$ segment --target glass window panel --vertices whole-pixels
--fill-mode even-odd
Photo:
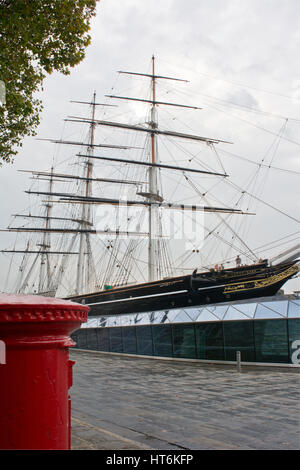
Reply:
[[[151,312],[149,316],[151,325],[152,324],[155,323],[161,323],[161,321],[164,316],[164,312],[156,311],[157,312],[153,311],[155,312]]]
[[[288,311],[288,317],[300,317],[300,301],[298,305],[295,301],[291,301],[289,302]]]
[[[300,345],[300,319],[296,318],[297,319],[288,319],[288,323],[289,345],[289,355],[290,359],[289,362],[292,363],[296,364],[300,364],[300,349],[299,351]]]
[[[186,312],[182,310],[176,317],[177,318],[174,318],[173,322],[190,322],[193,320],[185,313]]]
[[[73,340],[74,342],[77,337],[78,333],[77,334],[78,330],[76,330],[74,331],[70,334],[70,336]]]
[[[199,314],[196,318],[195,321],[199,321],[198,320],[200,317],[204,309],[205,308],[200,308],[199,310]]]
[[[274,301],[270,302],[262,302],[263,305],[269,308],[282,315],[286,316],[287,314],[288,301]]]
[[[195,325],[196,346],[197,350],[197,358],[201,359],[224,360],[223,334],[222,323],[220,322],[216,322],[214,323],[199,323]]]
[[[139,314],[135,314],[133,318],[133,323],[136,325],[138,325],[143,317],[143,314],[137,313]]]
[[[149,320],[150,324],[154,323],[156,318],[156,312],[149,312]]]
[[[241,312],[233,307],[234,306],[230,306],[225,316],[224,315],[224,320],[249,320],[249,318]]]
[[[125,325],[129,324],[128,316],[123,315],[115,317],[117,327],[118,326],[127,326]]]
[[[219,306],[207,307],[207,309],[213,313],[218,318],[222,320],[228,309],[228,305],[223,305]]]
[[[153,344],[154,349],[152,354],[159,356],[172,357],[173,353],[172,348],[172,344],[171,325],[158,325],[156,326],[152,326]]]
[[[125,353],[132,354],[136,354],[137,350],[136,333],[136,328],[134,327],[125,327],[122,329],[123,339],[123,352]]]
[[[170,323],[170,321],[168,317],[168,311],[164,311],[163,314],[162,318],[161,319],[161,323]]]
[[[183,311],[182,312],[186,314],[189,320],[187,321],[193,321],[193,318],[194,320],[192,313],[193,313],[192,309],[190,313],[189,308],[185,308],[181,310]],[[196,314],[196,312],[194,312],[194,317]]]
[[[117,325],[117,317],[113,317],[115,316],[111,317],[108,317],[107,319],[106,326],[108,327],[112,327]]]
[[[214,322],[218,320],[215,315],[213,315],[210,311],[205,308],[204,308],[198,318],[197,317],[197,322],[203,322],[214,321]]]
[[[139,313],[141,314],[137,314],[134,320],[135,324],[137,325],[146,324],[150,324],[149,313]]]
[[[77,332],[76,344],[76,348],[83,349],[87,349],[87,333],[86,335],[87,329],[85,328],[80,328]]]
[[[194,325],[172,325],[173,339],[173,351],[175,357],[190,358],[196,358],[196,351],[195,336]]]
[[[185,308],[185,310],[188,315],[192,320],[197,320],[195,319],[199,316],[201,309],[192,307],[188,307],[190,308]]]
[[[96,328],[90,328],[86,330],[87,338],[87,345],[88,349],[95,350],[99,349],[98,348],[98,345]]]
[[[255,315],[255,319],[261,319],[276,318],[280,318],[279,314],[278,314],[271,310],[261,304],[258,304]]]
[[[153,351],[152,336],[151,326],[138,326],[137,328],[136,326],[137,347],[137,354],[142,355],[153,355]]]
[[[173,322],[174,321],[174,317],[175,319],[181,311],[180,309],[172,309],[168,311],[165,312],[168,312],[167,315],[170,322]]]
[[[99,328],[97,329],[98,345],[98,350],[107,352],[110,351],[109,340],[109,328]]]
[[[92,317],[99,322],[103,321],[106,317],[105,317],[102,315],[97,315],[96,317]]]
[[[254,362],[255,360],[254,342],[253,327],[253,321],[249,320],[247,321],[243,321],[223,322],[224,340],[225,360],[232,361],[236,361],[236,352],[239,351],[241,352],[241,360],[243,361]]]
[[[135,314],[131,314],[129,315],[123,315],[121,316],[122,320],[122,325],[134,325],[134,320],[136,315]]]
[[[247,316],[253,318],[257,304],[258,303],[253,302],[253,303],[238,304],[234,304],[234,308],[235,308],[243,313]]]
[[[118,327],[114,327],[116,328],[110,328],[109,334],[110,340],[110,351],[113,352],[118,352],[122,353],[123,351],[122,338],[122,328]]]
[[[271,319],[269,320],[259,320],[254,322],[254,335],[255,339],[256,361],[259,362],[269,362],[288,363],[288,352],[287,329],[287,319]]]
[[[85,325],[86,328],[90,328],[97,327],[98,325],[98,317],[92,317],[91,319],[90,317]]]
[[[124,326],[128,325],[128,319],[122,315],[117,317],[116,318],[116,326]]]
[[[78,343],[79,330],[77,330],[75,331],[70,335],[72,340],[74,341],[75,345],[75,346],[73,347],[78,348],[77,342]]]

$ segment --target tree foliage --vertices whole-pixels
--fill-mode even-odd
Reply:
[[[81,62],[85,55],[85,51],[91,40],[89,33],[91,19],[95,14],[97,0],[0,0],[0,80],[5,83],[6,93],[6,103],[0,107],[0,161],[12,162],[17,152],[17,147],[21,145],[23,137],[36,134],[36,128],[39,123],[39,117],[42,107],[41,101],[35,97],[36,92],[42,89],[43,80],[47,74],[51,74],[54,70],[66,74],[70,74],[70,68]]]

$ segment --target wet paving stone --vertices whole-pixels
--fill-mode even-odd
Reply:
[[[234,366],[212,365],[201,363],[169,361],[130,357],[72,350],[69,355],[76,363],[73,369],[74,379],[70,392],[72,403],[72,449],[133,450],[140,449],[163,450],[190,449],[239,450],[243,449],[258,450],[300,450],[300,370],[295,368],[251,367],[243,366],[240,374]]]

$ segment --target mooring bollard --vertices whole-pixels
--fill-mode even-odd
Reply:
[[[242,352],[238,351],[236,353],[237,370],[239,372],[241,372],[241,353]]]
[[[86,322],[89,308],[79,304],[63,300],[38,296],[16,295],[0,295],[0,340],[5,344],[5,361],[0,362],[0,449],[67,450],[71,447],[70,436],[71,414],[70,399],[68,391],[72,384],[72,366],[74,362],[69,360],[69,348],[75,344],[69,336],[71,332],[79,328],[82,322]]]

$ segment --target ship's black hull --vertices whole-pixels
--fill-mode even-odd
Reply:
[[[78,302],[84,303],[90,307],[89,316],[110,315],[116,315],[168,309],[198,306],[265,296],[275,295],[284,283],[298,272],[298,267],[296,263],[290,263],[273,266],[268,266],[265,262],[257,265],[247,266],[215,272],[208,272],[173,278],[147,283],[130,286],[84,295],[70,297],[69,299]]]

